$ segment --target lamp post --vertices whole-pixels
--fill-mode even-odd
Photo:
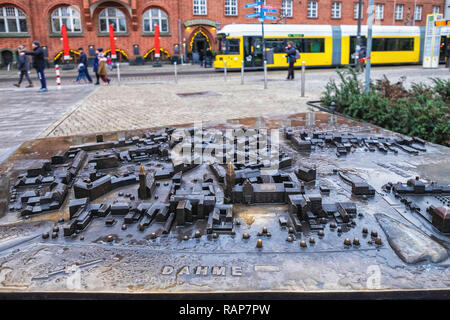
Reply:
[[[356,69],[358,73],[361,67],[360,57],[361,39],[361,30],[362,10],[362,0],[359,0],[358,5],[358,17],[357,34],[355,50],[356,68]]]
[[[368,37],[367,41],[366,62],[366,67],[365,92],[369,94],[370,86],[370,82],[371,62],[372,40],[372,30],[374,10],[374,0],[369,0],[369,5],[368,26]]]

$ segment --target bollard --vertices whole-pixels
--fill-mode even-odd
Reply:
[[[7,70],[9,73],[11,65],[11,64],[10,62],[7,66]]]
[[[175,60],[174,65],[174,71],[175,81],[176,85],[178,83],[177,68],[177,63]]]
[[[302,61],[301,78],[301,97],[305,97],[305,61]]]
[[[224,64],[224,81],[227,81],[227,62],[225,59]]]
[[[60,89],[61,89],[61,83],[60,72],[59,65],[57,65],[55,66],[56,76],[57,88]]]
[[[241,85],[245,84],[244,83],[244,60],[242,60],[241,65]]]
[[[264,89],[267,89],[267,62],[268,61],[264,60]]]
[[[118,85],[120,85],[120,79],[121,81],[120,72],[120,63],[117,63],[117,71]]]

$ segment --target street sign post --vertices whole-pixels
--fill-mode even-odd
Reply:
[[[246,18],[256,18],[261,16],[261,14],[259,13],[252,13],[254,14],[250,14],[246,15]]]
[[[264,1],[260,1],[258,2],[247,4],[243,7],[247,8],[251,8],[256,7],[263,5],[264,5]]]
[[[278,18],[274,16],[261,15],[261,18],[264,20],[275,20]]]
[[[266,15],[269,13],[277,13],[277,11],[276,7],[272,5],[268,5],[264,4],[264,1],[258,1],[260,2],[256,2],[244,5],[245,8],[254,8],[258,7],[260,12],[247,15],[246,18],[258,18],[258,20],[261,24],[262,29],[262,33],[263,55],[263,60],[265,64],[267,60],[266,57],[266,51],[264,35],[264,20],[275,20],[278,18],[274,16]]]
[[[266,13],[277,13],[277,10],[275,9],[269,9],[261,8],[261,12]]]

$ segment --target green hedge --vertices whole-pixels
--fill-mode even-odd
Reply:
[[[369,93],[364,94],[364,85],[359,81],[353,69],[349,68],[344,71],[337,71],[340,79],[339,83],[333,80],[327,83],[326,89],[321,98],[323,106],[329,108],[331,102],[335,102],[335,107],[337,112],[348,115],[356,119],[366,121],[390,130],[411,136],[415,136],[434,143],[450,146],[450,79],[444,79],[432,78],[432,86],[421,83],[412,85],[410,89],[405,88],[403,79],[393,85],[387,78],[371,83]]]

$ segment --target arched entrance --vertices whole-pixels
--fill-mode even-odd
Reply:
[[[8,65],[13,63],[14,57],[13,52],[9,50],[5,50],[1,52],[1,65],[4,67],[8,66]]]
[[[69,61],[73,63],[78,63],[80,52],[71,49],[69,50],[70,54],[70,60],[64,60],[64,51],[59,51],[55,56],[53,59],[55,64],[61,65],[69,63]]]
[[[117,62],[121,62],[120,63],[124,62],[128,62],[128,54],[123,50],[119,48],[116,48],[116,50]],[[109,50],[104,51],[104,55],[107,56],[111,54],[111,49],[107,49]]]
[[[163,48],[160,48],[160,60],[163,61],[170,59],[171,56],[168,51]],[[155,49],[155,48],[150,49],[152,50],[147,51],[144,55],[144,59],[154,61]]]
[[[199,53],[201,51],[205,52],[207,48],[210,48],[210,42],[207,36],[204,32],[200,31],[199,31],[195,34],[194,35],[192,41],[192,50],[193,54],[195,52]]]
[[[190,52],[191,56],[189,58],[193,60],[194,63],[199,63],[202,58],[206,53],[207,48],[212,49],[211,42],[209,36],[202,30],[200,29],[193,33],[193,34],[191,38],[190,45]]]

